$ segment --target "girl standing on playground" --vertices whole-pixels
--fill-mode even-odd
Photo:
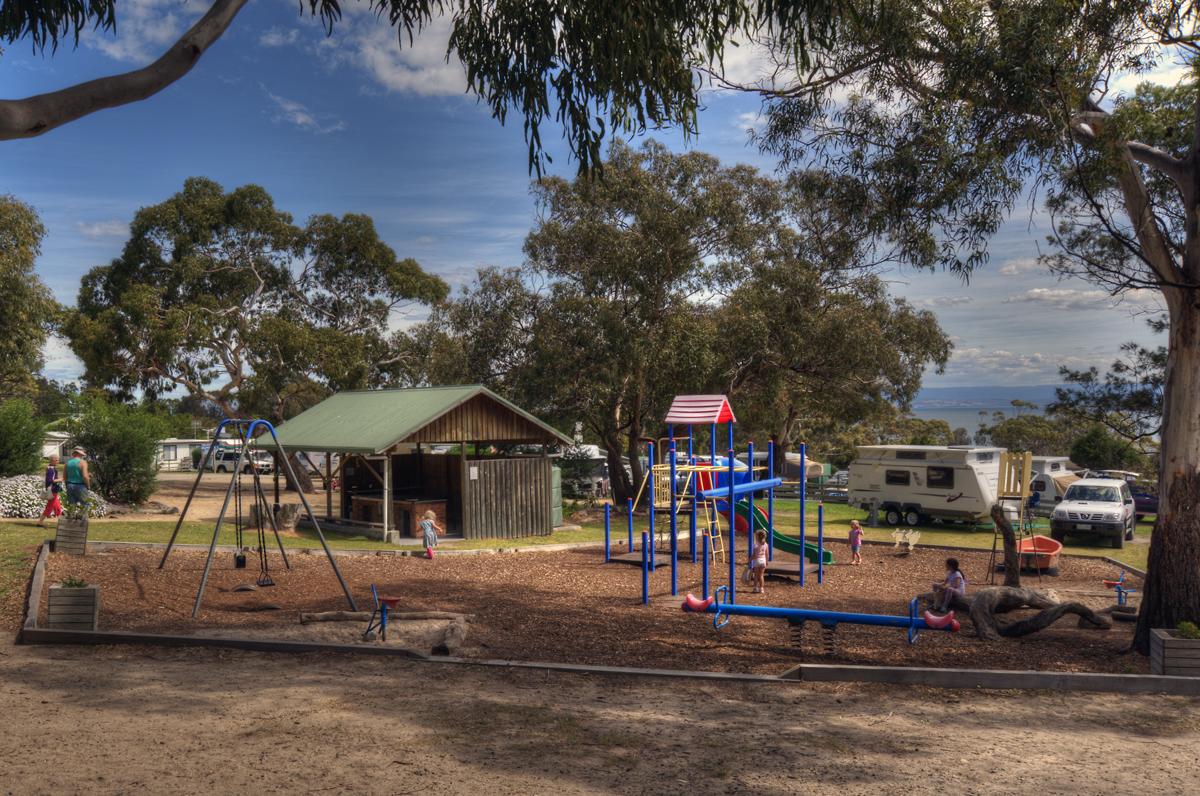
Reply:
[[[434,558],[434,549],[438,543],[437,534],[443,530],[436,522],[436,515],[433,510],[426,511],[420,524],[423,536],[423,540],[426,551],[426,556],[429,560]]]
[[[851,565],[858,565],[862,563],[861,551],[863,531],[858,520],[852,520],[850,524],[849,537],[849,542],[852,554]]]
[[[940,583],[933,583],[934,593],[941,596],[939,607],[942,612],[948,611],[955,597],[965,599],[967,583],[965,576],[961,573],[958,560],[954,558],[948,558],[945,563],[946,567],[946,578]]]
[[[751,564],[754,586],[754,593],[763,593],[765,589],[765,573],[768,555],[767,537],[765,530],[758,530],[755,535],[755,545]]]

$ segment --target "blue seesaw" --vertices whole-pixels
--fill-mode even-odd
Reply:
[[[939,630],[956,633],[960,628],[960,623],[956,620],[953,611],[939,617],[926,610],[922,615],[918,615],[918,599],[914,598],[909,603],[907,616],[882,615],[728,603],[721,601],[722,594],[727,593],[727,586],[719,586],[712,597],[702,600],[689,593],[684,600],[682,608],[685,612],[706,613],[714,614],[713,621],[714,627],[720,629],[729,623],[731,615],[741,615],[766,618],[784,619],[793,624],[814,621],[830,631],[841,623],[895,627],[908,630],[908,643],[914,643],[919,630]]]

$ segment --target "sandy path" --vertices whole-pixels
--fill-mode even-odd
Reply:
[[[220,511],[231,476],[227,473],[206,473],[202,479],[188,512],[188,520],[214,522]],[[159,472],[158,485],[150,500],[182,510],[195,481],[195,471],[178,472]],[[118,518],[123,521],[152,521],[173,520],[178,516],[146,512],[122,513]],[[316,479],[317,491],[305,494],[318,517],[323,517],[326,507],[326,495],[320,488],[320,479]],[[269,500],[273,497],[272,476],[262,476],[262,484]],[[281,491],[281,501],[285,503],[299,503],[297,494]],[[241,482],[246,495],[250,494],[251,480],[249,476],[244,476]],[[336,491],[333,497],[333,507],[335,515],[339,508],[340,496]]]
[[[0,646],[0,784],[10,793],[234,792],[429,793],[722,793],[1033,792],[1059,793],[1186,792],[1200,766],[1200,699],[1002,692],[970,693],[880,687],[723,685],[427,665],[378,659],[253,654],[230,651],[109,649]],[[954,726],[954,744],[943,743],[944,726]]]

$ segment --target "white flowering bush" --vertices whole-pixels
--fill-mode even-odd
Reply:
[[[0,517],[35,519],[41,517],[46,501],[43,494],[44,482],[42,477],[33,474],[0,479]],[[108,504],[98,494],[88,491],[86,500],[89,509],[88,516],[93,518],[105,516],[109,510]],[[65,491],[59,494],[65,508],[67,508]]]

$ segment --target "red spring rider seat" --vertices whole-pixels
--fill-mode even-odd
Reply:
[[[396,596],[380,596],[377,591],[376,584],[371,584],[371,590],[375,607],[368,623],[368,627],[364,632],[364,638],[368,639],[373,631],[378,628],[380,641],[386,641],[386,633],[388,613],[396,608],[403,598]]]

